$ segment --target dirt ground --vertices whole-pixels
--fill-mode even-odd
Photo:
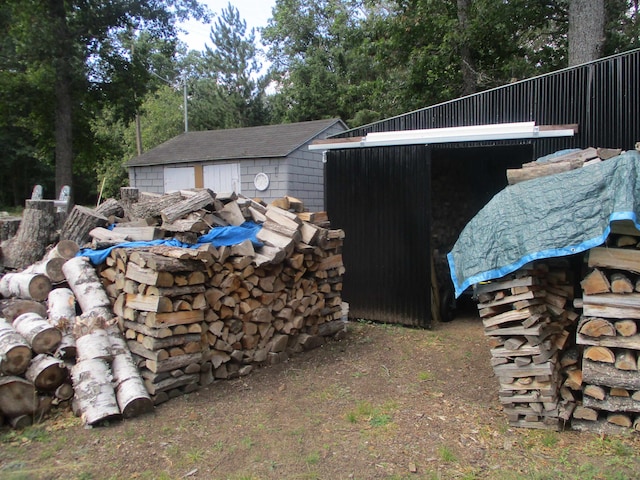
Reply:
[[[296,356],[285,363],[256,370],[247,377],[221,382],[158,406],[153,414],[88,430],[68,411],[57,412],[44,422],[21,431],[0,430],[0,478],[5,479],[294,479],[598,479],[631,479],[640,476],[640,440],[637,435],[611,437],[570,431],[556,432],[510,428],[500,410],[496,381],[489,363],[489,353],[479,319],[468,314],[449,323],[435,325],[431,331],[361,322],[350,322],[346,338]]]

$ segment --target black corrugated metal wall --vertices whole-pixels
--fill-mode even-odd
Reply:
[[[350,305],[349,317],[415,326],[429,326],[431,316],[429,310],[431,301],[430,288],[430,152],[426,146],[361,149],[340,153],[338,162],[334,162],[332,151],[327,153],[325,183],[331,186],[331,194],[326,196],[326,204],[332,224],[348,232],[344,241],[343,254],[346,269],[343,290]]]
[[[327,152],[325,187],[325,204],[333,225],[346,231],[344,258],[346,269],[343,297],[350,303],[350,317],[428,327],[431,322],[429,304],[431,231],[430,202],[430,160],[426,147],[386,147],[333,151]],[[573,137],[520,141],[474,142],[438,145],[438,149],[473,147],[514,146],[514,155],[523,162],[566,148],[602,147],[632,149],[640,137],[640,49],[454,100],[345,132],[336,137],[356,137],[375,132],[533,121],[538,125],[578,124],[579,132]],[[531,158],[522,158],[523,145],[530,145]]]

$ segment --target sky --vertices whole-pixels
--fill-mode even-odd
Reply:
[[[230,3],[239,11],[240,17],[247,23],[247,31],[253,27],[257,28],[266,26],[268,21],[271,17],[271,12],[276,0],[200,0],[203,4],[207,5],[212,12],[218,14]],[[212,26],[215,25],[216,18],[212,18],[210,24],[206,24],[196,21],[183,22],[182,27],[188,32],[185,34],[180,34],[178,37],[188,45],[189,50],[196,50],[200,51],[204,50],[206,42],[211,47],[209,36]],[[256,39],[259,40],[259,35],[256,35]]]

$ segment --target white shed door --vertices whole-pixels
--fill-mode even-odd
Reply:
[[[195,180],[194,167],[164,167],[164,191],[168,192],[177,190],[195,188]]]
[[[240,164],[222,164],[220,165],[207,165],[203,167],[203,179],[204,187],[210,189],[216,193],[229,193],[233,192],[237,193],[241,193],[240,169]]]

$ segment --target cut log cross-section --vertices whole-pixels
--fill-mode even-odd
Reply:
[[[34,385],[27,380],[16,376],[0,376],[0,412],[9,417],[15,417],[26,414],[33,414],[36,410],[38,406],[38,397]]]
[[[14,329],[12,325],[0,318],[0,373],[3,375],[19,375],[25,372],[30,362],[32,355],[32,351],[30,346],[24,338]]]
[[[25,338],[31,346],[32,350],[36,353],[49,353],[54,352],[60,343],[62,338],[62,332],[53,326],[41,316],[35,313],[24,313],[14,320],[13,325],[17,332]]]
[[[46,299],[52,288],[51,282],[47,276],[35,273],[6,273],[0,280],[0,295],[6,298],[13,297],[38,301],[42,301]]]
[[[43,391],[51,391],[57,389],[66,379],[68,375],[68,371],[64,363],[58,359],[46,354],[39,354],[31,360],[29,367],[25,373],[25,378],[33,383],[38,390]]]

